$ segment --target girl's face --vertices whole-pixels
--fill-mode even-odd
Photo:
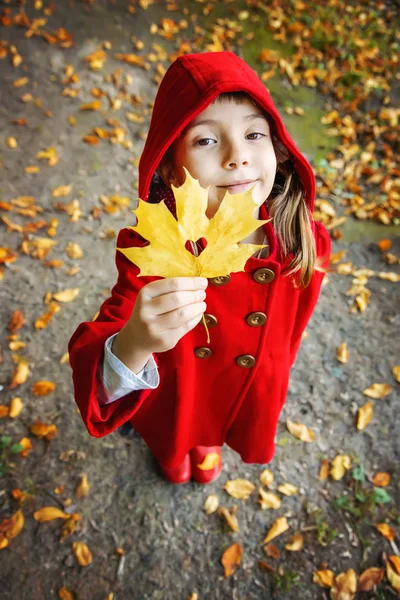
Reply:
[[[253,197],[259,206],[264,202],[272,190],[276,172],[277,162],[268,123],[261,109],[253,104],[249,98],[239,105],[229,100],[211,104],[188,125],[184,131],[174,143],[172,173],[170,180],[176,187],[182,185],[185,179],[184,166],[203,188],[209,186],[207,217],[211,218],[217,212],[226,191],[234,194],[248,190],[254,185]]]

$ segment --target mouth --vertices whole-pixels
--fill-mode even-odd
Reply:
[[[217,186],[218,187],[224,189],[236,191],[243,191],[249,189],[253,185],[255,184],[257,180],[245,180],[241,181],[225,185]]]

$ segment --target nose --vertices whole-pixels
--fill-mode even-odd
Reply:
[[[229,169],[233,169],[238,168],[243,165],[249,165],[249,158],[248,153],[244,147],[237,143],[232,142],[228,145],[223,161],[223,167]]]

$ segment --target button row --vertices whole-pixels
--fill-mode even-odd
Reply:
[[[266,268],[262,268],[253,272],[252,276],[255,281],[262,284],[269,283],[275,278],[275,274],[273,270]],[[225,285],[231,280],[230,274],[226,276],[221,276],[209,279],[210,283],[218,286]]]
[[[237,365],[243,368],[249,368],[254,366],[256,361],[254,356],[249,354],[245,354],[240,356],[236,358]],[[196,357],[201,359],[208,358],[212,356],[213,352],[210,348],[206,347],[200,347],[193,350]]]
[[[265,313],[261,312],[253,312],[246,317],[246,321],[250,326],[254,327],[263,326],[266,322],[267,318]],[[208,328],[212,328],[217,325],[218,321],[214,315],[205,312],[204,317]]]

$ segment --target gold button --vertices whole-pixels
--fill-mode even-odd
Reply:
[[[231,278],[230,275],[226,275],[228,276],[220,276],[213,278],[212,277],[209,281],[213,284],[218,286],[228,284]]]
[[[256,327],[264,325],[266,322],[267,318],[265,314],[261,312],[254,312],[249,314],[246,318],[247,323],[251,326]]]
[[[197,358],[206,358],[210,357],[213,353],[211,349],[207,347],[199,347],[194,350],[194,353]]]
[[[236,363],[241,367],[245,368],[249,368],[254,366],[256,361],[254,357],[251,355],[247,354],[239,356],[236,360]]]
[[[262,268],[257,270],[253,273],[253,279],[258,283],[262,283],[262,284],[271,282],[275,277],[275,274],[273,270],[266,268]]]
[[[217,325],[218,322],[216,317],[215,316],[211,314],[205,313],[204,316],[206,323],[208,328],[211,328]],[[203,320],[200,322],[202,322],[204,326]]]

